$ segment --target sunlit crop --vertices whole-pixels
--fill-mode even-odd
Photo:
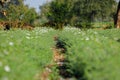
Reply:
[[[25,30],[20,30],[0,31],[0,80],[35,80],[35,76],[43,71],[45,65],[51,64],[52,62],[52,55],[53,53],[51,48],[53,47],[55,43],[53,39],[54,36],[58,36],[64,40],[68,44],[67,48],[68,58],[70,61],[71,70],[75,70],[78,75],[82,68],[84,72],[83,76],[84,75],[88,80],[118,80],[120,79],[119,75],[120,59],[119,51],[120,53],[120,30],[115,29],[105,30],[81,30],[81,29],[65,27],[66,28],[62,31],[55,30],[50,28],[35,28],[35,29],[31,31]],[[82,65],[85,64],[84,66]]]

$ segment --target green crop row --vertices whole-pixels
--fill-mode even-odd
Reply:
[[[0,31],[0,80],[37,80],[35,79],[36,77],[35,76],[40,74],[44,69],[44,65],[45,66],[52,63],[52,49],[51,49],[54,45],[55,44],[53,38],[54,36],[58,36],[64,40],[68,46],[66,46],[67,48],[68,58],[70,62],[69,65],[71,67],[70,69],[72,73],[80,79],[77,80],[118,80],[120,79],[119,75],[120,69],[119,71],[120,63],[120,53],[119,55],[120,49],[120,38],[119,33],[120,35],[120,31],[119,29],[99,30],[91,30],[84,31],[79,29],[66,27],[63,31],[59,31],[51,29],[45,28],[35,28],[33,31],[21,30]],[[56,74],[51,76],[53,80]],[[57,73],[55,72],[53,71],[53,73]]]
[[[90,30],[84,31],[78,30],[72,29],[74,30],[65,30],[60,34],[61,38],[62,38],[66,39],[66,43],[70,45],[71,46],[67,48],[68,50],[68,57],[70,62],[69,66],[71,67],[71,72],[75,74],[74,75],[78,77],[78,80],[118,80],[120,79],[119,75],[120,59],[120,53],[119,55],[120,49],[120,38],[119,33],[120,35],[120,30],[113,29],[107,30]]]

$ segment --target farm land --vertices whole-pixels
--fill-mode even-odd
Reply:
[[[0,0],[0,80],[120,80],[120,1],[116,0],[58,0],[48,0],[43,4],[39,6],[40,12],[37,12],[36,9],[23,3],[28,0]],[[33,5],[36,6],[36,4]]]
[[[97,29],[82,30],[77,28],[69,27],[65,27],[62,31],[51,29],[53,28],[38,28],[36,27],[35,29],[31,31],[25,30],[19,30],[21,29],[15,30],[5,31],[1,30],[0,33],[0,80],[39,80],[40,74],[44,71],[44,67],[49,64],[53,63],[53,53],[52,48],[55,44],[54,37],[57,36],[66,43],[67,52],[66,53],[67,59],[69,59],[69,70],[75,75],[76,75],[80,76],[81,80],[118,80],[120,79],[119,75],[120,69],[119,70],[120,64],[120,53],[119,55],[120,49],[120,30],[118,29],[117,29],[95,30]],[[60,77],[55,68],[55,67],[52,70],[51,74],[49,77],[50,80],[56,80]],[[76,77],[72,76],[72,80],[78,80],[74,78]]]

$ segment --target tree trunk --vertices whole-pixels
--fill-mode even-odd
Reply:
[[[120,28],[120,1],[119,1],[117,9],[117,13],[115,14],[114,23],[114,24],[116,28]]]

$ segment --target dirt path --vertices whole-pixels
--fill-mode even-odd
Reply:
[[[54,37],[55,45],[52,49],[53,53],[53,57],[52,64],[50,64],[46,66],[45,67],[41,75],[39,77],[41,78],[38,80],[51,80],[49,79],[51,74],[53,74],[54,71],[52,69],[54,66],[56,68],[58,72],[57,73],[59,76],[60,77],[56,80],[72,80],[70,79],[72,75],[69,71],[68,72],[69,66],[66,65],[70,62],[69,61],[66,57],[66,54],[67,50],[65,46],[66,46],[66,43],[59,39],[59,37]]]

